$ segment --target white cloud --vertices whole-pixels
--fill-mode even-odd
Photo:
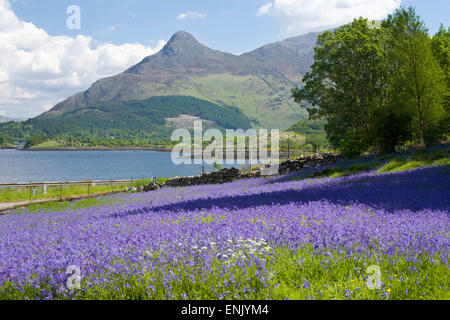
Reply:
[[[272,3],[268,3],[258,9],[257,15],[269,15],[279,19],[283,29],[283,34],[287,36],[293,36],[315,31],[321,31],[347,23],[351,22],[354,18],[365,17],[374,20],[381,20],[401,5],[401,0],[274,0]]]
[[[0,105],[9,117],[28,117],[35,116],[47,110],[62,100],[79,91],[85,90],[94,82],[100,78],[110,76],[123,71],[144,58],[157,52],[164,46],[165,42],[161,41],[153,48],[140,44],[131,44],[115,45],[110,43],[95,45],[95,41],[90,36],[80,35],[75,37],[63,36],[51,36],[46,31],[19,19],[12,10],[8,0],[0,0],[0,41],[1,45],[0,56]]]
[[[181,20],[186,19],[199,19],[207,17],[207,15],[196,11],[187,11],[187,12],[179,14],[177,18]]]
[[[264,15],[269,14],[271,9],[273,6],[273,4],[272,3],[268,3],[259,8],[258,12],[257,13],[258,16],[260,16]]]

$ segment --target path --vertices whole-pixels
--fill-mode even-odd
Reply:
[[[0,213],[7,210],[13,209],[17,207],[20,207],[25,206],[29,204],[34,204],[52,201],[56,201],[58,199],[41,199],[41,200],[25,201],[18,202],[0,203]]]

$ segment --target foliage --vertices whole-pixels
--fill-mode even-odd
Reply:
[[[305,100],[315,107],[307,109],[314,120],[323,118],[327,120],[326,130],[331,144],[335,147],[345,149],[344,153],[359,154],[367,149],[371,116],[380,101],[384,100],[385,90],[384,85],[386,77],[385,66],[385,56],[383,44],[386,33],[384,29],[377,29],[369,28],[368,20],[361,18],[351,23],[338,28],[334,32],[328,31],[320,35],[315,50],[315,61],[310,72],[304,76],[304,89],[294,89],[293,94],[297,103]]]
[[[412,117],[410,113],[404,111],[402,107],[394,108],[385,107],[387,108],[379,108],[373,112],[373,121],[371,131],[371,139],[375,147],[378,147],[380,152],[395,152],[397,147],[402,145],[412,138]]]
[[[416,14],[412,7],[408,9],[400,8],[383,22],[380,28],[373,28],[367,19],[361,18],[320,36],[315,51],[315,61],[310,72],[304,76],[304,89],[296,88],[291,91],[297,103],[307,103],[312,106],[307,109],[312,119],[326,119],[327,136],[331,144],[345,155],[356,157],[367,151],[390,152],[411,141],[429,145],[441,141],[449,131],[449,115],[444,94],[449,92],[449,86],[445,84],[445,75],[448,75],[448,32],[442,27],[432,41],[424,24]]]
[[[313,148],[313,152],[317,152],[322,148],[327,146],[328,145],[328,141],[326,137],[326,135],[322,134],[313,134],[315,135],[311,135],[307,136],[306,141],[305,143],[311,145]]]
[[[326,135],[326,129],[325,131],[326,121],[320,120],[301,120],[289,128],[288,131],[293,131],[305,136],[314,135],[319,135],[321,134]]]
[[[48,140],[47,139],[47,138],[40,134],[36,134],[27,139],[25,143],[25,148],[29,148],[43,143]]]
[[[215,161],[214,160],[213,167],[214,169],[218,171],[222,170],[223,168],[220,164]]]
[[[446,133],[450,133],[450,27],[446,30],[442,24],[437,34],[433,36],[432,41],[432,47],[433,53],[441,68],[446,79],[446,92],[444,98],[444,108],[446,111],[446,116],[447,117],[443,118],[442,128]]]
[[[5,134],[1,134],[0,137],[0,148],[2,148],[6,147],[12,143],[13,141],[13,140],[9,135]]]
[[[326,133],[325,127],[327,122],[322,120],[301,120],[289,128],[288,130],[298,133],[306,137],[305,144],[307,145],[311,145],[314,153],[321,149],[329,146],[329,142],[327,138]]]
[[[422,144],[432,144],[438,142],[442,137],[443,131],[439,127],[445,117],[445,111],[443,107],[443,95],[445,91],[445,85],[444,76],[433,54],[432,43],[425,25],[416,14],[412,7],[408,9],[399,9],[385,21],[385,25],[390,34],[388,42],[388,68],[391,75],[393,108],[402,106],[402,110],[409,112],[413,120],[412,133],[417,141]]]

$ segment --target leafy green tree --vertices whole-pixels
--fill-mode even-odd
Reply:
[[[450,81],[450,27],[446,30],[442,24],[441,25],[439,31],[433,36],[432,41],[432,49],[433,53],[439,64],[446,78],[447,82]]]
[[[306,144],[310,144],[313,148],[313,152],[317,152],[328,145],[328,141],[325,134],[314,134],[306,137],[306,141],[305,142]]]
[[[13,142],[13,140],[9,135],[5,134],[1,134],[0,137],[0,148],[4,148],[6,147]]]
[[[432,47],[433,53],[439,64],[443,72],[446,79],[446,92],[445,92],[443,105],[446,112],[446,115],[442,122],[442,127],[444,132],[448,134],[450,131],[450,27],[446,30],[442,24],[437,34],[434,35],[432,39]]]
[[[300,134],[305,136],[322,134],[326,135],[325,124],[326,126],[326,121],[322,120],[300,120],[300,121],[291,126],[288,130],[288,131],[292,131]]]
[[[47,138],[39,134],[35,135],[34,135],[27,139],[25,144],[25,148],[29,148],[40,144],[48,140],[47,139]]]
[[[412,118],[411,114],[401,107],[397,108],[390,106],[384,108],[380,108],[375,111],[373,117],[373,123],[371,128],[373,144],[375,148],[382,152],[395,152],[397,147],[402,145],[411,138],[412,129],[411,131]]]
[[[442,132],[440,126],[445,115],[442,103],[445,90],[444,75],[435,58],[432,51],[431,41],[427,29],[413,8],[409,6],[408,10],[404,8],[399,9],[385,21],[384,26],[390,31],[388,55],[388,69],[392,77],[391,81],[392,93],[391,104],[407,109],[411,112],[413,119],[413,133],[420,144],[429,144],[438,141]]]
[[[328,139],[332,145],[348,155],[359,155],[370,147],[370,125],[373,112],[380,105],[384,104],[387,97],[385,49],[384,45],[387,34],[385,28],[372,28],[370,22],[366,19],[361,18],[351,23],[338,28],[333,32],[328,31],[319,36],[317,45],[315,49],[315,61],[310,72],[304,76],[304,89],[293,89],[293,96],[298,103],[305,101],[312,105],[308,110],[312,119],[325,119],[329,122],[326,126]]]

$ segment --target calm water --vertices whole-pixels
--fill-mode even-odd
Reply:
[[[201,173],[201,165],[174,165],[171,160],[171,154],[166,152],[162,153],[151,151],[38,151],[28,152],[13,150],[0,150],[0,182],[4,183],[25,182],[82,181],[82,180],[137,179],[144,177],[171,177],[177,175],[193,175]],[[212,166],[204,166],[207,172],[213,170]]]

